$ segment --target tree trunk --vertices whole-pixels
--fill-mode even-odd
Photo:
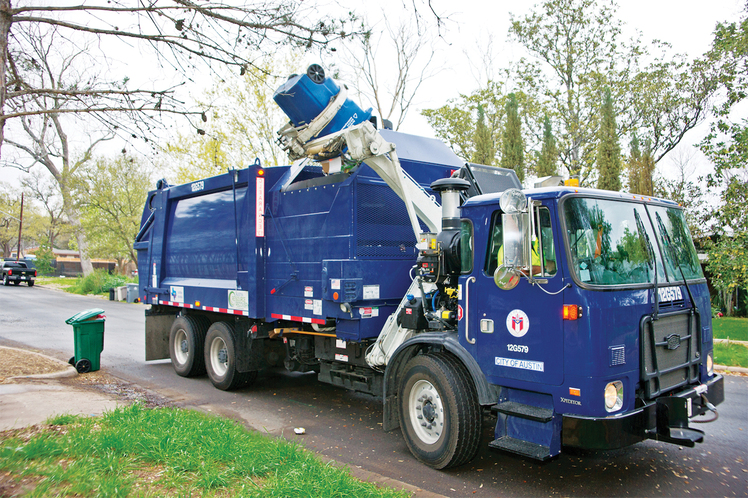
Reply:
[[[93,273],[93,267],[88,252],[88,245],[83,228],[80,221],[78,210],[66,181],[62,178],[58,178],[58,183],[63,200],[63,209],[73,230],[73,234],[77,242],[81,267],[85,277]]]
[[[88,253],[88,244],[77,212],[73,209],[68,209],[68,218],[73,228],[74,235],[76,240],[80,257],[80,262],[84,277],[93,273],[93,268],[91,260]]]
[[[6,75],[8,43],[9,32],[12,19],[11,12],[11,4],[10,0],[0,0],[0,158],[4,139],[5,112],[6,88]]]

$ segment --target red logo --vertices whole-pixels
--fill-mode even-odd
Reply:
[[[512,317],[512,329],[519,332],[522,332],[524,325],[524,318],[521,316],[516,315]]]
[[[458,305],[457,313],[457,317],[458,321],[462,319],[463,317],[463,309],[461,305]]]
[[[406,315],[412,315],[412,309],[408,308],[405,309]]]

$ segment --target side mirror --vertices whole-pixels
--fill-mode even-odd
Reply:
[[[508,267],[524,269],[528,268],[531,263],[530,258],[530,215],[527,213],[506,213],[502,214],[503,234],[503,260],[498,262]]]
[[[511,290],[517,286],[521,278],[521,274],[518,269],[502,265],[495,270],[493,278],[496,285],[503,290]]]

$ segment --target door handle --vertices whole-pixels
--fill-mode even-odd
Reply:
[[[476,340],[469,337],[469,315],[470,317],[469,308],[469,284],[476,281],[476,277],[472,276],[467,278],[465,286],[466,291],[465,304],[465,337],[466,341],[470,344],[475,344]]]

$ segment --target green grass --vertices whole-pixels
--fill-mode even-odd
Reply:
[[[172,408],[147,409],[138,404],[109,412],[98,418],[62,416],[50,419],[51,428],[28,437],[20,430],[0,441],[0,471],[8,473],[12,479],[32,483],[33,490],[25,496],[64,496],[137,497],[178,496],[317,497],[403,497],[408,495],[389,488],[380,488],[352,477],[347,470],[323,463],[318,457],[294,443],[248,431],[235,422],[187,410]]]
[[[732,343],[728,344],[714,342],[714,360],[715,364],[729,366],[735,366],[748,368],[748,347],[741,344]]]
[[[714,338],[726,339],[744,341],[748,341],[748,318],[742,318],[723,317],[712,319],[713,334]]]
[[[110,275],[106,270],[95,270],[93,274],[85,277],[70,278],[58,277],[37,277],[37,283],[41,285],[50,284],[59,286],[63,290],[67,292],[83,295],[93,294],[109,296],[109,288],[122,286],[128,283],[138,283],[138,278],[131,278],[120,275]]]

